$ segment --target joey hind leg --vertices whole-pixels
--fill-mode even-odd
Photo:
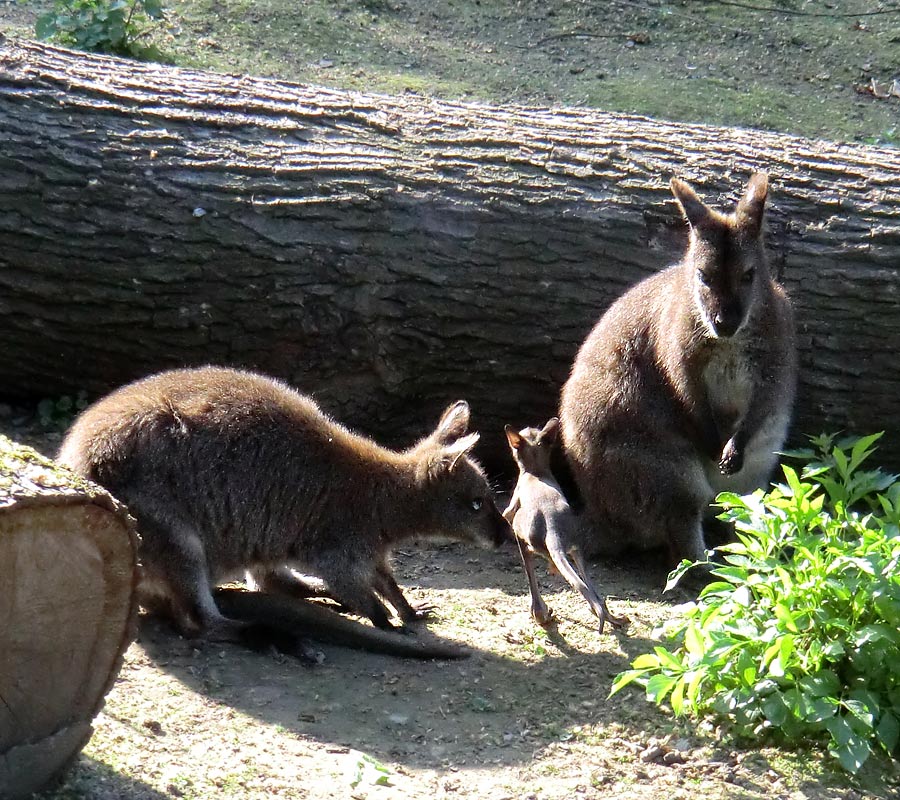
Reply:
[[[517,536],[516,538],[522,562],[528,579],[531,596],[531,617],[539,624],[545,627],[553,621],[553,611],[545,602],[541,596],[535,573],[532,554],[527,545]]]
[[[569,584],[577,589],[587,601],[594,614],[600,621],[599,632],[603,633],[604,623],[608,621],[613,628],[621,628],[627,626],[631,620],[624,616],[615,616],[609,611],[604,598],[599,595],[589,578],[583,557],[578,547],[573,547],[570,551],[577,575],[574,577],[580,582],[573,584],[570,579]],[[561,557],[565,558],[564,552]]]

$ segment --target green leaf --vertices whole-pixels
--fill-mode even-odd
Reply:
[[[349,754],[351,762],[348,772],[348,782],[352,788],[356,788],[359,784],[365,782],[365,784],[390,786],[390,769],[373,757],[359,751],[351,750]]]
[[[873,714],[869,709],[867,705],[857,700],[846,699],[842,702],[844,706],[852,715],[856,719],[866,728],[874,728],[874,718]]]
[[[818,723],[828,720],[839,719],[844,722],[842,718],[836,716],[838,704],[835,699],[824,697],[818,698],[810,698],[807,707],[803,716],[807,722]]]
[[[644,669],[632,669],[620,673],[615,679],[611,687],[608,697],[610,697],[618,692],[626,686],[634,682],[647,674],[648,670]]]
[[[703,682],[707,675],[705,670],[698,669],[692,674],[687,687],[686,696],[688,701],[695,709],[697,705],[696,701],[699,695],[699,692]]]
[[[703,599],[715,594],[719,594],[732,591],[734,587],[732,583],[721,581],[716,581],[708,584],[700,591],[698,599]]]
[[[842,767],[852,774],[856,774],[871,754],[871,749],[867,740],[861,737],[856,736],[852,736],[846,743],[833,749],[832,752],[838,759]]]
[[[853,446],[851,452],[850,465],[851,471],[859,466],[873,451],[872,445],[882,437],[884,431],[859,438]]]
[[[792,633],[799,633],[800,629],[797,624],[795,617],[795,611],[784,602],[779,602],[774,605],[773,612],[776,618],[786,629]]]
[[[685,687],[686,683],[684,676],[677,681],[670,695],[670,703],[674,713],[677,715],[681,715],[683,707]]]
[[[783,465],[783,470],[784,474],[792,493],[796,497],[802,497],[805,493],[804,488],[811,488],[805,484],[801,484],[796,471],[788,465]]]
[[[657,674],[648,681],[646,688],[646,693],[648,700],[660,705],[674,686],[678,679],[672,676],[661,674]]]
[[[643,670],[654,669],[660,667],[660,659],[655,653],[645,653],[638,656],[632,663],[632,668],[636,670]]]
[[[683,559],[669,574],[666,584],[663,591],[667,592],[673,589],[687,572],[693,567],[695,563],[687,559]]]
[[[684,667],[681,661],[673,654],[663,647],[657,646],[653,649],[658,659],[660,667],[673,669],[680,672]]]
[[[684,640],[685,648],[688,654],[696,658],[701,656],[704,652],[705,648],[704,640],[695,625],[690,624],[685,631]]]
[[[801,679],[800,684],[802,688],[814,697],[818,697],[837,696],[840,691],[840,682],[836,674],[830,670],[821,670],[816,673]]]
[[[160,19],[164,17],[164,9],[161,0],[143,0],[142,4],[145,12],[151,19]]]
[[[775,691],[764,699],[761,706],[764,715],[774,727],[781,727],[788,717],[790,711],[781,692]]]
[[[900,738],[900,724],[894,714],[889,711],[885,711],[882,715],[876,730],[876,736],[878,741],[887,753],[893,755]]]
[[[854,733],[852,728],[845,718],[840,716],[834,716],[827,719],[826,727],[838,747],[845,747],[854,737]]]

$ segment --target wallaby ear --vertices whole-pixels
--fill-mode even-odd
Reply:
[[[750,179],[743,195],[737,206],[735,214],[738,226],[753,236],[757,236],[761,231],[764,212],[768,191],[768,176],[764,173],[754,173]]]
[[[670,183],[672,192],[680,206],[690,226],[695,229],[705,227],[713,218],[712,211],[703,203],[691,187],[685,182],[677,178],[672,178]]]
[[[521,435],[511,425],[507,424],[504,429],[510,447],[514,450],[519,450],[523,442]]]
[[[542,429],[540,436],[541,443],[552,444],[556,440],[558,435],[560,422],[558,418],[554,417],[549,420]]]
[[[454,442],[465,434],[468,427],[470,416],[469,404],[463,400],[459,400],[446,409],[432,437],[437,444],[446,445]]]
[[[439,454],[442,466],[446,467],[448,472],[452,472],[460,460],[468,454],[476,445],[480,437],[477,432],[462,437],[458,439],[442,449]]]

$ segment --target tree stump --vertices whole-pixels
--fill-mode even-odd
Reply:
[[[125,650],[134,637],[136,620],[135,592],[137,539],[133,520],[113,497],[29,449],[0,436],[0,643],[0,799],[24,798],[53,780],[80,751],[92,733],[91,724],[119,670]]]
[[[327,412],[389,446],[404,446],[428,429],[447,403],[462,397],[471,402],[482,458],[512,470],[502,425],[540,424],[557,411],[558,395],[579,345],[605,309],[633,283],[682,256],[686,228],[667,185],[674,174],[691,181],[707,203],[730,209],[752,170],[767,171],[771,178],[767,244],[773,266],[796,307],[801,370],[794,431],[887,429],[878,456],[900,467],[900,398],[895,357],[900,345],[900,150],[818,141],[768,132],[673,123],[588,109],[500,108],[414,96],[388,97],[139,63],[7,39],[0,49],[0,393],[29,400],[83,389],[94,396],[161,368],[209,363],[258,369],[313,393]]]

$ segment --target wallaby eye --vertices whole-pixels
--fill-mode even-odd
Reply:
[[[476,512],[481,510],[483,506],[483,499],[475,497],[471,501],[471,508]]]
[[[701,270],[698,270],[697,275],[698,279],[703,286],[708,286],[711,280],[711,276],[708,275]]]
[[[755,270],[751,268],[744,272],[741,279],[744,284],[748,284],[752,282],[755,274]]]

